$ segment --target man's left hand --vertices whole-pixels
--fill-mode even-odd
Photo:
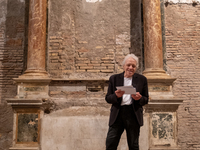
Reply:
[[[138,92],[136,92],[136,94],[131,94],[131,96],[134,100],[138,100],[143,96]]]

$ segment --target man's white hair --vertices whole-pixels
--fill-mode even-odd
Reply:
[[[122,63],[122,66],[124,66],[126,62],[127,59],[129,58],[133,58],[136,62],[136,68],[140,67],[139,66],[138,61],[138,57],[133,54],[130,54],[126,55]]]

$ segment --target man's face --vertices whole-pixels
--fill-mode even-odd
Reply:
[[[128,77],[132,77],[136,70],[136,68],[137,62],[131,57],[129,57],[126,61],[124,67],[123,65],[124,72],[125,70],[124,77],[130,78]]]

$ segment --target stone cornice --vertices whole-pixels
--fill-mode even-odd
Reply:
[[[164,0],[165,4],[167,1],[167,3],[174,4],[187,4],[200,3],[200,0]]]

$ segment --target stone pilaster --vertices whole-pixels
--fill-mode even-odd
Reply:
[[[46,41],[46,14],[47,0],[30,0],[29,5],[30,3],[29,10],[29,21],[28,44],[28,50],[27,65],[27,69],[24,74],[14,79],[18,87],[17,91],[17,95],[15,98],[7,100],[7,103],[12,106],[14,114],[13,131],[13,147],[10,148],[10,150],[39,150],[40,144],[40,129],[41,125],[40,123],[43,113],[44,113],[43,108],[44,101],[49,98],[49,84],[51,80],[48,75],[45,69]]]
[[[182,100],[175,97],[172,90],[172,84],[175,80],[163,70],[163,62],[162,39],[161,16],[160,4],[160,0],[143,0],[144,35],[144,49],[145,69],[143,73],[147,78],[148,82],[150,99],[149,104],[144,108],[149,115],[149,120],[150,130],[149,134],[150,139],[149,150],[156,150],[160,149],[165,150],[169,149],[178,150],[179,148],[177,144],[177,124],[176,111],[178,107],[182,102]]]

